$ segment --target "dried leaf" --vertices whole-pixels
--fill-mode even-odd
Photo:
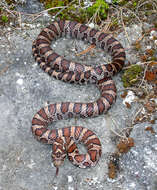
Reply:
[[[144,105],[147,111],[153,113],[151,112],[155,112],[155,102],[149,102],[151,101],[148,102],[145,104]]]
[[[149,56],[153,56],[154,52],[154,50],[152,49],[147,49],[146,52]]]
[[[156,74],[154,72],[150,71],[146,71],[145,75],[145,79],[148,81],[154,81],[156,77]]]
[[[124,91],[122,95],[121,93],[121,98],[125,98],[127,96],[128,92],[126,91]]]
[[[131,109],[131,104],[130,104],[127,102],[125,102],[126,107],[129,109]]]
[[[146,55],[141,55],[140,57],[141,61],[146,62],[148,58],[148,56]]]
[[[117,146],[118,149],[120,153],[127,153],[130,149],[130,148],[134,146],[134,142],[133,138],[129,138],[131,137],[128,138],[123,140],[121,140]]]
[[[154,127],[149,126],[145,128],[145,131],[149,131],[153,134],[155,134],[155,132],[153,128]]]
[[[153,63],[153,61],[148,65],[152,67],[153,66],[157,66],[157,62],[154,61]]]
[[[108,172],[109,170],[108,174],[109,178],[114,179],[116,176],[116,166],[115,165],[111,160],[108,165]]]

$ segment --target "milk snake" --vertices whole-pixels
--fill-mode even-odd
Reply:
[[[64,102],[51,104],[39,110],[34,116],[32,122],[32,132],[39,141],[49,144],[53,144],[52,149],[52,159],[57,172],[59,166],[62,164],[67,154],[70,161],[75,165],[81,168],[84,168],[96,165],[101,155],[101,143],[97,136],[90,130],[86,128],[78,126],[73,126],[60,129],[53,129],[51,130],[47,128],[48,124],[58,120],[76,117],[86,118],[87,117],[94,117],[107,112],[115,100],[116,98],[116,87],[111,77],[122,69],[125,61],[125,51],[121,44],[111,34],[98,31],[83,24],[78,23],[74,21],[65,21],[61,20],[59,21],[55,21],[41,31],[37,38],[33,43],[32,49],[35,59],[43,70],[50,75],[60,80],[72,83],[88,83],[86,82],[94,83],[98,88],[100,92],[100,96],[98,100],[90,103]],[[107,52],[111,54],[112,59],[111,63],[98,65],[99,66],[92,66],[84,65],[67,60],[63,57],[57,54],[50,46],[53,40],[67,36],[68,34],[72,38],[80,39],[95,45],[103,50],[107,49]],[[79,154],[75,141],[82,143],[87,147],[87,154]]]

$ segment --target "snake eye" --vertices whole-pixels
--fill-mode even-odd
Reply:
[[[97,81],[97,77],[96,76],[92,76],[92,79],[95,81]]]
[[[61,153],[59,152],[57,152],[56,155],[57,158],[60,158],[61,157]]]
[[[54,67],[53,67],[56,72],[59,72],[59,65],[55,64],[54,63]]]

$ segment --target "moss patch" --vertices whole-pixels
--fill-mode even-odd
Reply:
[[[63,1],[61,0],[40,0],[41,3],[43,3],[46,9],[58,7],[61,7],[68,6],[60,12],[58,11],[62,10],[57,8],[49,11],[49,14],[56,15],[61,19],[75,20],[81,23],[88,22],[89,19],[93,17],[94,17],[96,22],[99,22],[107,17],[107,12],[109,8],[109,5],[103,0],[98,0],[94,1],[92,5],[88,7],[85,7],[84,2],[85,1],[81,1],[80,5],[78,1],[79,0],[74,1],[68,0]]]
[[[139,76],[143,70],[141,66],[137,65],[132,65],[131,67],[125,70],[123,76],[122,75],[123,86],[125,87],[129,87],[133,85],[138,82],[139,78]]]
[[[13,0],[5,0],[8,5],[10,5],[16,2]]]
[[[6,15],[2,15],[1,18],[1,19],[3,23],[7,23],[8,21],[8,17]]]

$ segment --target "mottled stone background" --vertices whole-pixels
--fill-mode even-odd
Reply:
[[[46,16],[40,18],[32,24],[23,24],[23,29],[12,30],[8,27],[2,30],[4,33],[0,35],[0,68],[1,72],[0,77],[0,190],[41,190],[45,189],[50,190],[96,190],[94,189],[103,190],[107,189],[116,190],[157,190],[157,136],[145,131],[145,127],[147,123],[136,125],[132,131],[131,136],[135,142],[135,146],[126,154],[120,160],[120,171],[116,179],[112,180],[108,178],[108,173],[107,164],[110,154],[115,151],[116,144],[115,143],[116,136],[111,130],[117,130],[116,126],[121,130],[126,127],[127,122],[134,116],[140,105],[136,104],[129,109],[123,104],[120,95],[123,89],[120,72],[114,79],[118,92],[117,100],[107,114],[91,119],[65,120],[57,122],[53,127],[62,127],[76,124],[84,126],[94,131],[99,137],[101,141],[103,153],[100,161],[94,168],[86,169],[81,169],[74,166],[66,159],[59,172],[59,177],[55,177],[55,169],[51,162],[51,146],[42,144],[35,140],[30,130],[32,117],[39,109],[49,103],[64,101],[79,101],[86,102],[96,100],[99,96],[99,92],[94,85],[86,85],[82,86],[68,84],[50,77],[40,69],[34,60],[31,49],[32,41],[36,38],[42,27],[51,22],[51,18]],[[108,60],[100,49],[95,49],[87,54],[76,57],[75,53],[84,50],[88,45],[80,41],[68,39],[60,39],[51,46],[59,53],[69,59],[88,64],[98,64]],[[35,0],[26,2],[25,6],[18,7],[17,11],[23,11],[29,13],[37,12],[42,10],[42,5]],[[134,25],[127,29],[131,42],[133,42],[141,36],[141,29],[139,25]],[[129,45],[124,33],[121,33],[117,38],[123,45],[127,49]],[[127,59],[136,63],[137,59],[131,50],[126,51]],[[157,133],[156,125],[154,123],[154,129]]]

